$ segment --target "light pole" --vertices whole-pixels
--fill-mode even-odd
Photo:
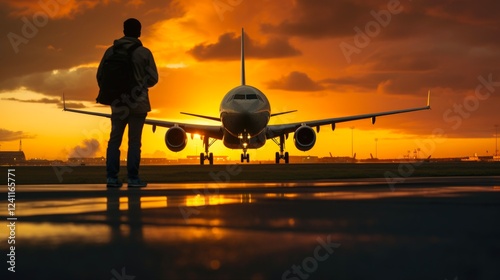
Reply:
[[[495,156],[498,156],[498,140],[497,142],[498,138],[497,140],[498,136],[498,126],[499,126],[497,123],[495,126],[494,124],[495,130],[495,143],[496,141],[495,146]]]
[[[351,157],[354,157],[353,148],[353,131],[355,127],[353,126],[349,128],[351,128]]]

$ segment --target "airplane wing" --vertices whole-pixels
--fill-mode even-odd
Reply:
[[[168,128],[177,126],[183,129],[187,133],[197,134],[221,140],[223,136],[223,131],[221,125],[209,125],[193,124],[177,122],[166,121],[164,120],[146,119],[145,124],[152,125],[153,127],[153,132],[155,131],[157,126],[160,127],[164,127]],[[102,117],[111,118],[111,114],[85,111],[81,110],[67,108],[65,105],[64,98],[63,99],[63,110],[66,111],[90,115]]]
[[[268,139],[273,138],[290,133],[294,132],[298,128],[305,125],[311,127],[317,127],[318,130],[320,126],[327,125],[332,125],[332,129],[335,129],[335,124],[338,123],[371,118],[373,123],[375,123],[376,117],[397,114],[417,111],[430,109],[430,91],[428,91],[427,105],[423,107],[411,108],[406,109],[389,111],[357,115],[325,119],[308,121],[285,124],[269,125],[267,130],[266,135]]]
[[[210,137],[211,138],[221,140],[223,137],[223,131],[222,126],[218,125],[211,125],[193,124],[177,122],[173,122],[162,120],[146,119],[145,124],[152,125],[154,131],[156,126],[169,128],[172,127],[177,126],[183,129],[186,133],[197,134]]]

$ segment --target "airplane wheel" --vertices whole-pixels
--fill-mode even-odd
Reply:
[[[288,164],[289,162],[289,153],[287,152],[285,152],[284,159],[285,159],[285,163]]]
[[[210,165],[213,165],[214,160],[213,153],[210,153],[208,158]]]
[[[200,153],[200,165],[204,165],[205,156],[204,153]]]
[[[248,154],[247,153],[246,158],[247,163],[249,163],[250,159],[250,155]]]
[[[244,156],[245,155],[241,154],[241,163],[245,162],[244,161]]]
[[[276,152],[275,157],[276,164],[279,164],[280,159],[280,155],[279,152]]]

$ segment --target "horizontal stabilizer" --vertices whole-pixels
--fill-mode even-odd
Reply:
[[[290,113],[296,112],[298,110],[294,110],[290,111],[282,112],[279,113],[271,114],[271,117],[276,116],[277,116]]]
[[[181,112],[181,114],[193,116],[197,117],[211,120],[218,121],[220,122],[221,121],[220,117],[214,117],[201,115],[189,113]]]

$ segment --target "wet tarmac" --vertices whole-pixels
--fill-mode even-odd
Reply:
[[[437,178],[406,178],[395,183],[380,179],[364,179],[268,183],[230,183],[152,184],[145,189],[107,189],[102,185],[22,185],[16,187],[14,216],[7,215],[9,203],[5,197],[0,203],[0,217],[11,231],[2,230],[2,241],[3,268],[0,279],[222,279],[500,279],[500,177],[441,177]],[[15,264],[15,273],[7,270]],[[13,236],[11,223],[15,224]],[[13,238],[16,244],[8,244]],[[15,263],[9,262],[13,255]]]

